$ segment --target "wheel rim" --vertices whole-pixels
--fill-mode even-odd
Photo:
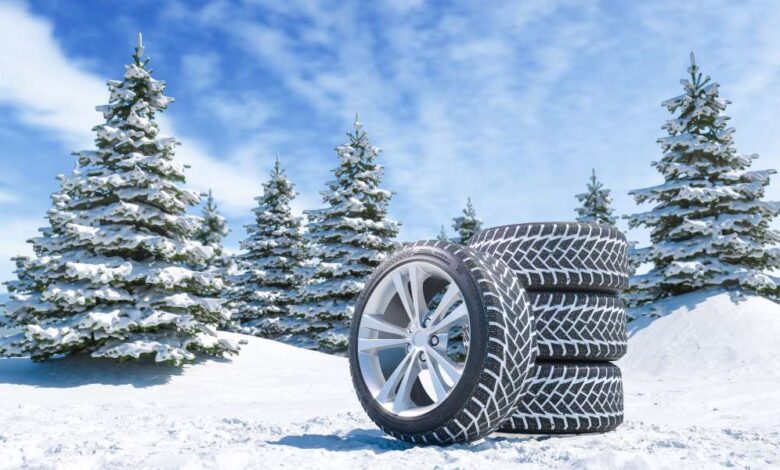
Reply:
[[[427,413],[441,405],[460,381],[468,358],[470,331],[469,313],[460,289],[451,276],[438,266],[427,262],[414,261],[395,267],[383,277],[368,297],[360,319],[356,346],[360,373],[374,400],[391,414],[406,417],[415,417]]]

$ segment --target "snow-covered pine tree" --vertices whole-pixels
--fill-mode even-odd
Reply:
[[[584,223],[595,223],[600,224],[615,225],[616,221],[611,206],[612,200],[609,189],[604,188],[603,183],[597,179],[594,168],[586,189],[587,192],[575,195],[577,199],[583,206],[576,209],[578,216],[576,221]]]
[[[215,326],[229,314],[216,297],[223,285],[220,277],[202,271],[214,251],[192,238],[202,219],[184,214],[187,208],[198,203],[199,193],[182,188],[185,178],[182,165],[173,160],[176,139],[160,136],[154,115],[165,110],[172,99],[163,94],[165,83],[152,78],[139,34],[138,45],[121,81],[109,81],[109,104],[97,107],[106,120],[95,128],[97,150],[76,152],[77,168],[68,176],[60,175],[60,189],[52,195],[53,206],[47,213],[49,226],[41,229],[42,236],[31,239],[36,257],[18,259],[17,280],[7,283],[11,298],[7,312],[23,333],[2,340],[3,355],[25,354],[38,361],[56,355],[86,351],[94,356],[126,359],[152,356],[155,360],[176,363],[195,358],[195,353],[221,354],[238,350],[232,342],[217,337]]]
[[[220,294],[220,298],[226,298],[231,288],[230,283],[231,275],[236,271],[232,256],[225,253],[222,241],[229,232],[225,218],[220,213],[210,188],[206,196],[206,202],[202,210],[202,222],[195,234],[195,239],[212,249],[213,254],[208,261],[208,270],[218,275],[224,281],[224,286]],[[219,329],[229,330],[231,325],[227,318],[219,323]]]
[[[295,344],[301,334],[305,336],[308,326],[308,322],[291,317],[289,313],[289,304],[296,300],[297,291],[302,283],[300,268],[308,258],[307,244],[302,232],[300,218],[293,216],[290,205],[296,194],[293,185],[287,177],[277,157],[270,179],[264,183],[262,196],[255,198],[259,205],[253,210],[255,217],[255,223],[245,226],[249,237],[241,242],[242,253],[236,257],[240,274],[234,277],[230,296],[235,330],[248,334],[277,339]]]
[[[195,238],[203,244],[212,248],[216,257],[221,257],[224,252],[222,241],[229,232],[226,220],[219,212],[217,205],[213,197],[211,189],[208,190],[206,202],[202,211],[202,223],[197,232]]]
[[[0,334],[0,356],[17,356],[22,354],[19,342],[21,336],[5,336]],[[21,329],[21,325],[16,317],[9,315],[7,309],[9,300],[0,307],[0,333],[4,330],[8,330],[12,331]],[[26,256],[16,256],[11,259],[15,264],[16,268],[14,272],[17,274],[17,282],[26,283],[32,282],[28,273],[24,270],[24,266],[29,263],[30,258]]]
[[[469,196],[466,207],[463,210],[463,215],[458,217],[453,218],[453,222],[452,227],[458,235],[458,242],[465,245],[475,233],[482,229],[482,220],[477,217],[476,213]]]
[[[437,240],[442,241],[449,241],[449,237],[447,236],[446,231],[444,225],[441,225],[440,231],[436,238]]]
[[[757,155],[737,155],[732,136],[734,129],[728,126],[729,117],[723,113],[729,101],[719,98],[719,85],[700,73],[692,53],[688,79],[681,80],[685,93],[661,103],[675,116],[662,127],[670,135],[659,139],[664,156],[652,165],[664,176],[664,184],[630,192],[638,203],[651,202],[657,203],[650,211],[629,216],[630,227],[644,226],[651,229],[651,246],[638,250],[635,262],[649,262],[653,266],[649,272],[632,278],[632,304],[637,305],[707,287],[741,288],[774,295],[778,294],[778,284],[765,272],[780,267],[780,251],[776,245],[780,238],[780,233],[770,228],[770,222],[780,211],[780,203],[763,201],[764,190],[775,170],[747,171]]]
[[[319,261],[310,274],[308,283],[302,290],[299,302],[293,311],[310,323],[309,341],[300,341],[301,346],[341,355],[346,351],[349,326],[357,297],[371,272],[398,246],[394,240],[398,232],[398,223],[388,218],[388,205],[393,193],[380,188],[384,170],[376,161],[380,149],[372,146],[356,115],[353,133],[348,133],[349,142],[336,148],[340,161],[339,166],[333,170],[336,179],[327,183],[328,190],[321,192],[326,208],[307,212],[309,239]]]

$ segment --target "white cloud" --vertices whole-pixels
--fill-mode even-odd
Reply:
[[[262,99],[249,93],[245,93],[235,97],[226,96],[222,94],[211,94],[202,104],[205,109],[219,119],[226,125],[234,130],[256,130],[261,128],[265,125],[272,114],[271,107]]]
[[[20,2],[0,3],[0,95],[0,101],[16,106],[17,115],[26,123],[47,128],[56,132],[69,145],[85,145],[91,141],[90,128],[99,122],[99,116],[93,108],[107,97],[104,81],[90,73],[74,67],[55,40],[52,27],[49,22],[31,15]]]
[[[182,57],[182,70],[187,79],[186,83],[194,89],[200,91],[215,85],[221,79],[220,56],[214,53],[197,53],[193,54],[187,54]]]
[[[0,204],[11,204],[19,202],[20,198],[18,194],[14,193],[4,190],[0,189]]]
[[[100,77],[77,66],[77,61],[66,56],[53,35],[53,29],[49,21],[33,14],[20,2],[0,2],[0,71],[0,102],[11,105],[21,120],[28,124],[41,127],[56,133],[67,147],[84,148],[92,146],[91,128],[101,120],[94,107],[108,99],[104,80],[112,77]],[[182,143],[177,152],[183,162],[191,166],[187,174],[190,186],[202,191],[212,188],[217,199],[228,213],[242,213],[253,205],[252,199],[262,174],[254,165],[212,157],[197,140],[177,134],[177,124],[162,116],[160,120],[161,128],[177,137]],[[217,15],[216,10],[208,15]]]
[[[537,215],[530,206],[517,205],[519,176],[531,164],[541,175],[523,184],[525,190],[543,192],[561,171],[550,162],[534,161],[539,139],[524,140],[520,130],[541,134],[539,116],[564,77],[597,35],[593,27],[599,12],[592,8],[580,8],[578,21],[560,24],[544,44],[518,54],[517,47],[526,28],[538,33],[553,14],[557,13],[555,1],[533,8],[503,8],[499,18],[489,9],[472,8],[452,9],[421,24],[402,16],[384,16],[380,31],[373,23],[360,20],[366,14],[360,4],[343,3],[329,10],[307,3],[302,6],[288,4],[276,12],[305,25],[305,34],[262,19],[255,21],[246,9],[236,8],[218,21],[211,21],[195,10],[191,17],[205,27],[222,31],[266,68],[270,68],[289,90],[310,103],[322,116],[339,117],[346,124],[357,110],[374,142],[385,150],[382,159],[387,168],[386,186],[398,193],[390,210],[406,223],[402,231],[403,238],[421,238],[433,235],[441,223],[448,224],[465,203],[466,196],[471,194],[480,214],[491,223],[508,222]],[[310,52],[301,36],[321,38]],[[329,52],[323,55],[316,53],[323,47]]]

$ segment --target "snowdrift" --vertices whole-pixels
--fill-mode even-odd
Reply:
[[[629,328],[631,335],[628,354],[620,363],[625,370],[654,377],[679,378],[758,376],[763,373],[780,375],[780,366],[777,361],[780,356],[780,304],[760,296],[718,291],[690,293],[657,303],[653,306],[661,317],[648,324],[642,319],[638,325]]]
[[[710,425],[742,428],[755,425],[780,423],[780,366],[776,360],[780,355],[780,304],[759,296],[720,291],[705,291],[680,296],[656,303],[654,309],[660,317],[651,322],[644,320],[630,328],[628,354],[618,363],[623,371],[626,394],[626,418],[659,424]]]
[[[205,415],[226,416],[281,421],[306,419],[323,414],[338,413],[354,409],[358,404],[353,392],[347,364],[344,359],[249,336],[221,333],[224,337],[243,342],[240,355],[227,358],[207,358],[181,368],[149,363],[117,363],[112,360],[79,356],[39,363],[24,359],[0,359],[0,408],[22,405],[100,405],[133,406],[137,404]]]

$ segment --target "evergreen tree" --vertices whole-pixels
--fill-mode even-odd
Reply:
[[[289,304],[296,299],[296,292],[302,282],[300,268],[309,255],[302,232],[300,218],[293,216],[290,205],[296,194],[294,187],[285,174],[277,157],[270,179],[263,184],[263,194],[255,199],[259,205],[254,209],[255,223],[246,226],[248,237],[239,244],[243,251],[237,258],[241,273],[234,278],[234,285],[230,294],[235,328],[243,333],[278,339],[295,344],[302,333],[305,337],[307,322],[290,317]]]
[[[440,231],[436,238],[437,240],[442,241],[449,241],[449,237],[447,236],[446,231],[444,225],[441,225]]]
[[[463,210],[463,215],[458,217],[453,218],[453,222],[452,227],[458,235],[458,242],[465,245],[477,231],[481,230],[482,224],[482,220],[477,217],[476,213],[469,196],[466,207]]]
[[[231,342],[217,337],[215,326],[229,314],[216,297],[223,286],[221,277],[203,271],[214,250],[193,239],[202,219],[184,214],[187,208],[200,202],[198,193],[181,187],[185,180],[182,165],[174,161],[175,138],[161,137],[154,117],[174,100],[164,95],[165,83],[152,78],[140,37],[131,64],[126,66],[122,81],[109,81],[109,104],[98,107],[106,122],[95,127],[97,150],[76,152],[77,168],[67,176],[60,175],[60,189],[52,195],[53,207],[47,212],[49,226],[41,229],[41,236],[31,239],[36,257],[17,259],[17,280],[7,283],[11,298],[7,312],[22,333],[3,339],[1,346],[5,355],[28,355],[37,360],[84,350],[93,356],[127,359],[150,355],[156,360],[177,363],[194,358],[196,352],[220,354],[237,350]]]
[[[582,207],[576,209],[578,216],[576,221],[584,223],[595,223],[600,224],[615,225],[616,221],[611,206],[612,200],[610,194],[610,190],[604,188],[602,183],[596,177],[595,169],[593,169],[592,174],[585,193],[577,194],[576,197],[581,204],[582,202]]]
[[[629,217],[630,227],[644,226],[651,229],[651,246],[638,250],[633,262],[650,262],[653,268],[646,274],[633,277],[631,284],[634,305],[707,287],[742,288],[774,295],[778,292],[778,285],[764,272],[780,267],[780,251],[776,246],[780,233],[770,228],[770,222],[780,211],[780,203],[761,200],[774,170],[749,171],[750,164],[758,155],[738,155],[732,141],[733,128],[727,126],[729,118],[724,112],[729,101],[719,98],[719,85],[700,73],[692,53],[688,79],[681,80],[685,93],[661,103],[675,116],[662,127],[669,135],[659,139],[664,156],[652,165],[664,176],[664,184],[630,192],[638,203],[651,202],[657,203],[652,209]]]
[[[302,346],[339,354],[346,351],[349,325],[357,297],[371,273],[397,246],[394,240],[398,232],[398,223],[386,217],[392,193],[380,188],[384,170],[376,161],[380,149],[371,145],[367,135],[356,116],[353,133],[348,133],[349,142],[336,148],[340,161],[339,166],[333,170],[336,179],[327,183],[328,190],[321,192],[326,208],[306,212],[308,219],[308,236],[318,261],[309,274],[309,282],[302,290],[299,302],[293,311],[310,323],[309,340],[299,342]]]
[[[221,257],[224,252],[222,241],[225,236],[230,232],[227,226],[226,220],[219,212],[210,188],[207,194],[206,204],[203,206],[202,216],[203,221],[195,237],[199,241],[203,244],[212,248],[217,257]]]
[[[235,269],[235,264],[232,257],[224,252],[222,241],[229,232],[225,218],[220,214],[216,203],[213,197],[211,189],[209,189],[205,205],[202,210],[202,222],[195,235],[195,239],[199,241],[204,245],[212,248],[213,254],[208,261],[208,270],[218,275],[223,279],[224,287],[220,294],[220,298],[226,298],[231,288],[230,282],[231,276]],[[231,323],[229,319],[223,319],[218,326],[220,330],[230,330]]]

